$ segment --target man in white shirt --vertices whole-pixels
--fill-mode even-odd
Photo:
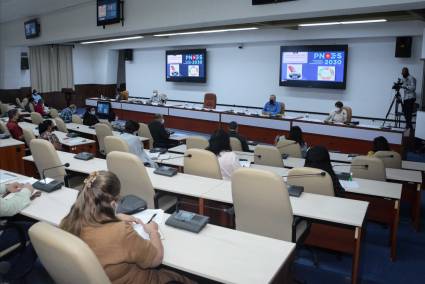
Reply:
[[[335,104],[336,109],[330,113],[330,114],[326,120],[325,121],[325,122],[329,122],[346,123],[347,121],[348,115],[346,110],[344,109],[343,108],[343,104],[341,101],[337,101]]]
[[[125,127],[125,132],[120,135],[121,138],[126,141],[129,147],[130,153],[134,154],[139,157],[146,166],[148,166],[156,168],[157,164],[150,158],[143,148],[143,145],[140,140],[138,136],[136,136],[140,126],[137,122],[130,120],[126,122]]]

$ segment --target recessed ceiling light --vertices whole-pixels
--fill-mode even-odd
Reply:
[[[89,41],[81,42],[81,44],[89,44],[100,43],[111,42],[120,41],[131,40],[140,39],[144,37],[142,36],[134,36],[130,37],[116,38],[111,39],[99,40],[93,41]]]
[[[364,20],[346,21],[332,22],[314,23],[299,24],[298,26],[301,27],[321,26],[338,25],[360,24],[371,23],[376,23],[387,22],[387,20],[385,19],[374,19],[370,20]]]
[[[246,28],[242,28],[226,29],[208,30],[198,31],[184,32],[170,33],[162,34],[158,34],[152,35],[155,37],[167,37],[171,36],[188,35],[202,34],[215,33],[231,32],[238,31],[242,31],[255,30],[260,29],[257,27],[250,27]]]

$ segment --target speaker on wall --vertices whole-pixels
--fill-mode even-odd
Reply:
[[[132,61],[133,59],[133,50],[131,49],[125,49],[124,52],[124,60],[127,61]]]
[[[26,52],[22,52],[21,55],[21,61],[20,66],[21,64],[21,70],[27,70],[29,69],[29,65],[28,54]]]
[[[283,2],[296,1],[294,0],[252,0],[252,5],[260,5],[276,3]]]
[[[412,37],[397,37],[396,40],[396,44],[395,57],[406,58],[407,58],[411,57],[412,41]]]

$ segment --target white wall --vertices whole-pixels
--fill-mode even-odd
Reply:
[[[170,99],[197,101],[202,101],[204,92],[213,92],[217,94],[219,103],[255,106],[261,106],[268,99],[268,95],[273,93],[277,95],[279,100],[284,101],[288,109],[324,112],[329,112],[336,100],[341,100],[347,105],[352,106],[355,115],[361,116],[384,117],[392,98],[392,84],[400,75],[402,66],[408,66],[412,73],[417,78],[418,98],[421,93],[423,64],[420,60],[422,37],[415,37],[413,43],[413,56],[409,59],[394,58],[395,38],[391,37],[372,39],[355,39],[294,42],[290,44],[349,44],[349,55],[347,77],[347,90],[312,89],[280,87],[278,83],[279,71],[279,52],[280,42],[268,43],[246,43],[243,49],[238,49],[236,44],[230,45],[207,46],[208,54],[207,84],[174,83],[165,81],[165,48],[135,50],[133,62],[126,64],[126,74],[127,88],[132,96],[150,96],[153,89],[157,89],[167,94]]]
[[[21,70],[21,52],[25,52],[29,53],[28,47],[5,47],[4,50],[3,65],[2,63],[4,69],[0,69],[0,71],[4,75],[2,76],[5,83],[4,85],[4,89],[18,89],[22,87],[26,87],[30,86],[30,74],[29,70]],[[0,59],[0,64],[2,61]]]

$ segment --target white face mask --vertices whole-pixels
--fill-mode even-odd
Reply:
[[[162,119],[160,120],[161,124],[164,124],[166,122],[164,121],[166,120]]]
[[[342,111],[342,108],[336,108],[335,111],[339,113],[340,112]]]
[[[90,113],[93,115],[97,114],[96,113],[96,111],[91,111]]]

